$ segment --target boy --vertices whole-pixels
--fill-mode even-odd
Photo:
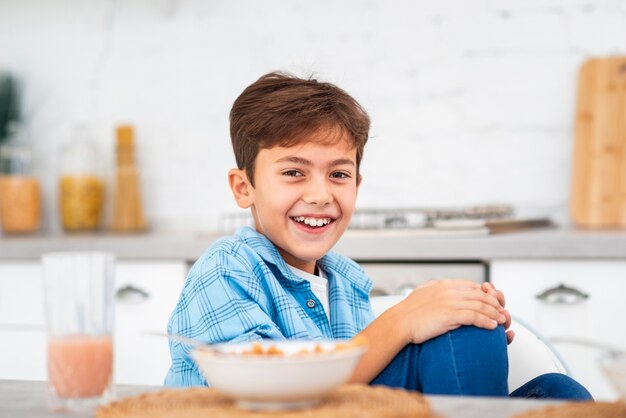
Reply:
[[[514,335],[504,331],[511,321],[502,295],[490,286],[463,280],[433,281],[417,288],[404,300],[374,319],[369,302],[370,280],[356,263],[330,251],[347,228],[353,213],[361,179],[359,168],[369,131],[369,117],[363,108],[346,92],[331,84],[301,79],[284,73],[269,73],[246,88],[234,103],[230,115],[230,131],[237,167],[228,173],[230,187],[239,206],[251,210],[256,228],[241,228],[236,236],[223,239],[212,245],[192,268],[169,324],[168,331],[210,343],[247,341],[262,339],[347,339],[359,334],[367,339],[369,347],[352,377],[353,382],[384,384],[431,393],[508,396],[506,344]],[[166,378],[166,385],[187,386],[207,384],[189,356],[186,345],[171,341],[172,365]],[[523,390],[522,396],[539,386],[544,392],[549,383],[544,378]],[[565,376],[550,377],[553,385],[570,387]],[[555,394],[561,397],[588,396],[581,391]]]

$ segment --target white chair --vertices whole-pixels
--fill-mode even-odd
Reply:
[[[569,374],[566,364],[556,350],[548,340],[535,330],[518,318],[512,315],[512,323],[510,329],[515,330],[515,337],[513,343],[508,346],[509,368],[508,386],[511,392],[535,377],[545,373],[555,372]],[[402,300],[403,296],[381,296],[371,298],[373,312],[377,316],[390,307]]]

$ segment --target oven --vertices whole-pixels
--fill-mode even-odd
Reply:
[[[465,279],[481,283],[487,280],[488,265],[479,261],[473,262],[457,262],[453,261],[445,262],[417,262],[413,261],[401,262],[361,261],[357,260],[366,273],[373,281],[371,296],[379,296],[398,295],[405,296],[417,286],[432,279]]]

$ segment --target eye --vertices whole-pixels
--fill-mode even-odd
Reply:
[[[334,172],[331,174],[331,178],[340,179],[346,179],[351,177],[349,173],[338,171],[340,172]]]
[[[300,172],[301,171],[296,170],[287,170],[282,173],[282,175],[290,177],[300,177],[304,175]]]

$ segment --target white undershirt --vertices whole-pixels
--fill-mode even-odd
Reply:
[[[313,293],[321,303],[330,322],[329,299],[328,281],[325,274],[322,269],[318,269],[320,276],[314,275],[296,268],[292,266],[288,265],[294,274],[310,283],[311,290]]]

